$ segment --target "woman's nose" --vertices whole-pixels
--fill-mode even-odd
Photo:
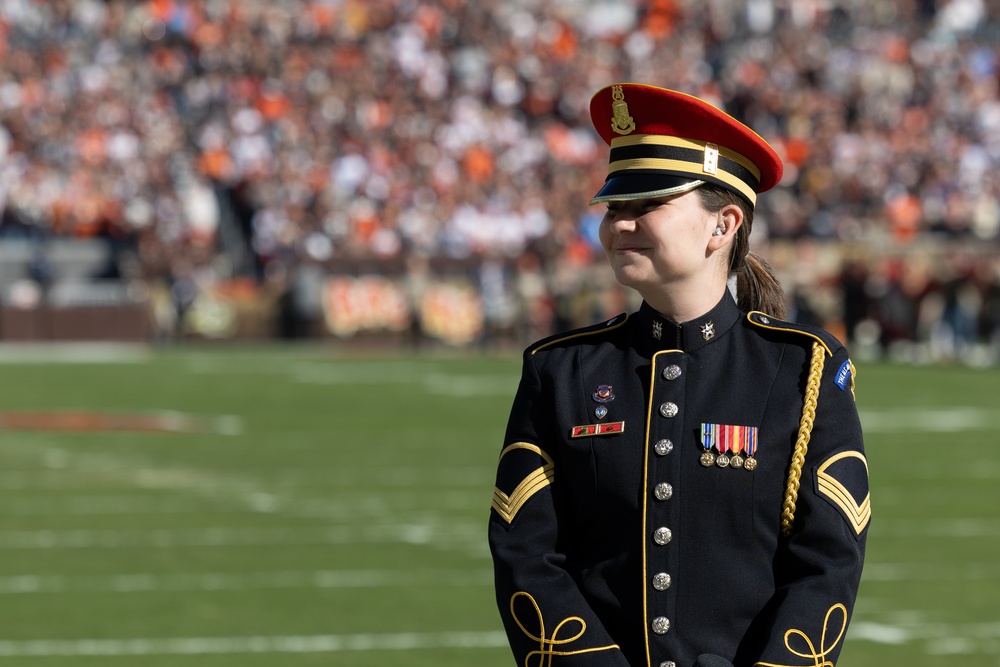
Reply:
[[[620,212],[610,218],[609,226],[615,233],[625,233],[634,231],[636,225],[635,216],[627,212]]]

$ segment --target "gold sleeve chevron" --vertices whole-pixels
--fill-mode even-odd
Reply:
[[[867,461],[864,455],[856,451],[846,451],[832,456],[817,469],[818,492],[825,496],[841,509],[849,523],[859,536],[868,524],[871,516],[870,492],[860,504],[854,498],[848,489],[839,481],[827,472],[828,468],[838,461],[848,458],[858,458],[863,464],[867,473],[868,468]]]
[[[554,477],[554,463],[551,457],[536,445],[522,442],[517,442],[508,446],[501,452],[500,459],[517,450],[527,450],[536,454],[542,459],[543,465],[526,475],[509,495],[495,487],[492,503],[492,507],[503,520],[510,524],[523,505],[536,493],[550,484]]]

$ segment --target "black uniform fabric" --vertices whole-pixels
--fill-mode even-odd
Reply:
[[[700,654],[720,655],[738,667],[833,664],[839,654],[860,579],[868,524],[868,478],[861,429],[854,401],[853,368],[842,345],[826,331],[741,312],[728,293],[712,311],[693,322],[675,325],[644,303],[637,313],[541,341],[527,348],[500,458],[489,530],[499,608],[517,665],[692,667]],[[822,346],[824,363],[791,535],[781,535],[780,522],[789,468],[798,435],[814,343]],[[756,469],[702,465],[704,424],[757,427]]]

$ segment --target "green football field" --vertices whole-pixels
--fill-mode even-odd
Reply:
[[[519,369],[518,355],[353,356],[334,347],[206,347],[151,350],[133,348],[0,349],[0,640],[0,664],[35,666],[303,666],[512,667],[494,604],[485,534],[496,460]],[[873,516],[866,573],[840,667],[1000,666],[1000,370],[859,364],[857,389],[871,467]]]

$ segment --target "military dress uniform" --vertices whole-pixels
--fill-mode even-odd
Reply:
[[[637,313],[543,341],[527,349],[500,459],[489,530],[499,607],[518,665],[690,667],[703,652],[725,657],[737,665],[833,665],[840,651],[859,582],[869,515],[867,466],[853,392],[853,368],[843,346],[823,330],[777,321],[761,313],[742,313],[729,293],[703,318],[679,326],[644,304]],[[789,471],[810,403],[807,389],[813,392],[811,425],[790,534],[781,531]]]
[[[760,312],[743,312],[728,291],[711,311],[692,321],[675,324],[644,302],[638,312],[540,341],[524,351],[522,374],[501,449],[489,525],[498,606],[517,664],[527,667],[692,667],[704,653],[743,667],[832,667],[840,653],[859,585],[870,516],[867,464],[854,396],[855,370],[843,345],[823,330],[782,321]],[[660,89],[625,83],[600,92],[591,106],[596,123],[612,150],[609,178],[596,201],[682,192],[694,178],[729,188],[749,201],[780,178],[780,161],[758,136],[700,100]]]

